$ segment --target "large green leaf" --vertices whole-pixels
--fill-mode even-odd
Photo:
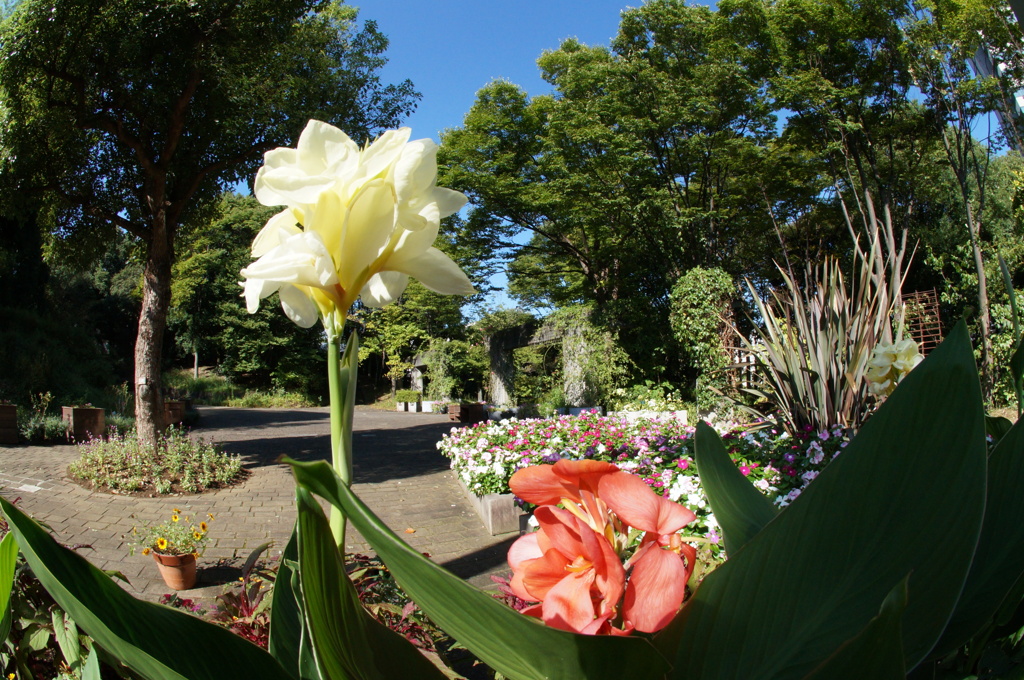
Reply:
[[[443,569],[409,547],[372,513],[352,491],[343,485],[330,466],[324,462],[302,463],[285,459],[293,468],[298,483],[341,508],[358,531],[384,561],[402,588],[437,624],[494,669],[514,680],[609,678],[639,680],[662,677],[670,666],[646,639],[638,638],[577,635],[547,627],[536,620],[522,615]]]
[[[1024,494],[1020,493],[1024,485],[1024,419],[1019,421],[1001,438],[989,457],[989,468],[986,511],[982,532],[962,596],[942,638],[933,655],[938,656],[956,649],[992,620],[1017,581],[1024,575],[1024,513]]]
[[[311,680],[317,676],[311,653],[303,649],[304,635],[303,617],[297,592],[297,578],[293,579],[294,574],[292,566],[297,559],[297,538],[294,529],[282,555],[271,597],[271,621],[268,644],[268,652],[290,673],[290,677]]]
[[[839,650],[807,677],[808,680],[905,680],[906,675],[901,640],[901,622],[908,598],[907,584],[909,577],[896,585],[884,601],[880,612],[856,637],[843,645]]]
[[[1018,401],[1018,415],[1024,410],[1024,338],[1018,343],[1009,363],[1011,376],[1013,380],[1015,390]]]
[[[168,607],[134,599],[106,575],[78,554],[61,546],[35,522],[1,497],[0,506],[33,573],[54,599],[96,643],[140,675],[153,680],[256,679],[279,680],[287,674],[268,653],[221,627]]]
[[[966,327],[962,322],[932,355],[911,372],[838,458],[793,502],[727,562],[710,574],[684,608],[685,626],[675,665],[676,678],[801,678],[865,628],[892,589],[910,572],[910,599],[903,617],[903,646],[908,670],[919,664],[939,639],[961,592],[979,536],[985,504],[986,455],[981,394]]]
[[[13,618],[10,603],[10,599],[13,589],[18,551],[18,547],[13,534],[8,533],[0,541],[0,640],[5,640],[9,633]]]
[[[365,680],[405,680],[409,678],[445,680],[445,676],[407,640],[373,619],[361,604],[354,587],[346,573],[343,558],[333,539],[328,521],[320,507],[306,489],[299,487],[297,491],[298,513],[297,529],[300,579],[304,614],[318,666],[324,678],[339,680],[346,678]]]
[[[702,421],[697,426],[695,441],[695,461],[702,485],[723,534],[725,546],[729,554],[733,555],[778,514],[772,503],[746,479],[729,457],[724,445],[713,429]]]

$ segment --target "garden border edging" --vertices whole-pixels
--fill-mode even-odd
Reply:
[[[514,503],[514,494],[487,494],[480,496],[473,493],[458,475],[455,475],[457,481],[479,516],[485,527],[492,536],[507,533],[521,533],[528,515]]]

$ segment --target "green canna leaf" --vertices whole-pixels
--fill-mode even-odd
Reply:
[[[908,599],[908,577],[895,586],[884,601],[879,613],[856,637],[842,645],[839,650],[808,676],[805,680],[863,680],[867,678],[874,680],[904,680],[906,676],[901,639],[901,621]]]
[[[308,644],[304,645],[304,621],[298,594],[298,580],[292,568],[297,558],[297,537],[294,529],[282,555],[277,576],[272,594],[271,607],[271,622],[269,634],[268,652],[290,673],[290,677],[305,680],[315,680],[318,676]]]
[[[306,489],[299,487],[297,491],[298,515],[297,528],[300,582],[306,626],[318,668],[325,679],[404,680],[411,678],[446,680],[444,675],[406,639],[374,620],[363,607],[354,588],[345,571],[343,558],[334,542],[328,521],[320,507]]]
[[[54,599],[97,644],[141,676],[150,680],[257,679],[278,680],[287,676],[282,667],[266,652],[221,627],[168,607],[135,599],[116,584],[105,574],[76,553],[61,546],[35,522],[0,496],[0,507],[33,573]]]
[[[987,464],[981,394],[966,326],[961,322],[942,345],[908,375],[837,459],[795,500],[727,562],[709,575],[683,609],[683,633],[672,678],[709,679],[732,677],[785,679],[805,677],[866,627],[894,587],[910,572],[909,599],[901,624],[906,667],[913,670],[936,644],[957,602],[971,564],[984,513]]]
[[[669,668],[668,663],[647,640],[642,638],[579,635],[547,627],[536,620],[522,615],[431,562],[398,538],[337,476],[326,462],[303,463],[284,458],[292,467],[298,483],[339,507],[387,565],[402,588],[436,623],[490,666],[512,680],[542,680],[548,678],[596,679],[600,678],[642,680],[662,678]]]
[[[1024,494],[1019,493],[1024,486],[1024,420],[1019,420],[999,440],[988,459],[989,469],[985,518],[980,538],[962,596],[942,638],[931,656],[935,658],[954,650],[966,642],[985,625],[994,620],[998,611],[1011,593],[1016,582],[1024,576],[1024,524],[1019,520],[1024,514]],[[1019,603],[1019,593],[1017,602],[1007,603],[1015,609]]]
[[[10,632],[13,618],[10,603],[11,594],[13,589],[18,550],[18,546],[12,533],[8,533],[0,541],[0,640],[5,640]]]
[[[730,458],[721,440],[710,426],[702,422],[697,425],[695,441],[695,460],[700,479],[716,519],[722,529],[726,549],[730,555],[734,555],[770,521],[776,516],[777,511],[765,496],[749,483]]]

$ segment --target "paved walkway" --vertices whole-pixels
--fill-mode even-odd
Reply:
[[[77,546],[80,553],[101,569],[121,571],[130,581],[126,589],[139,597],[154,601],[167,591],[150,557],[130,556],[125,536],[139,520],[154,523],[168,519],[173,507],[203,518],[207,512],[215,514],[206,551],[200,561],[199,584],[186,596],[209,598],[221,593],[223,584],[237,580],[239,565],[254,547],[273,540],[270,556],[281,554],[294,522],[294,484],[287,467],[274,461],[283,453],[299,460],[329,459],[329,417],[327,409],[240,409],[200,406],[201,421],[193,434],[219,442],[227,452],[240,455],[252,474],[242,485],[203,494],[137,498],[88,491],[67,478],[66,468],[78,456],[74,446],[0,447],[0,494],[49,527],[63,544]],[[354,429],[354,489],[375,513],[417,550],[479,587],[493,587],[489,575],[505,570],[505,555],[516,535],[489,536],[435,444],[451,426],[445,415],[356,409]],[[350,526],[346,544],[347,552],[372,552],[363,539]]]

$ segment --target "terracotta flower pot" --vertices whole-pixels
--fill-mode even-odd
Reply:
[[[195,554],[175,555],[167,555],[151,552],[152,556],[156,562],[161,575],[167,586],[175,590],[187,590],[195,586],[197,561]]]

